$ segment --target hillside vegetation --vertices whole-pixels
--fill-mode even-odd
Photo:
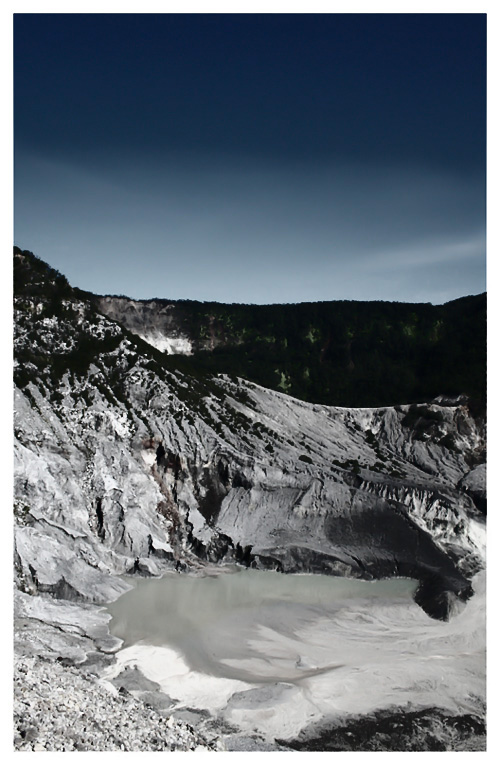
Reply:
[[[486,297],[485,293],[439,305],[373,301],[339,301],[277,305],[251,305],[155,299],[158,308],[168,305],[173,308],[176,328],[190,339],[194,353],[189,357],[163,355],[165,365],[199,376],[205,372],[235,375],[310,402],[351,407],[383,406],[427,401],[439,396],[467,395],[475,411],[484,412],[486,392]],[[64,310],[63,303],[70,289],[66,279],[27,251],[15,266],[15,292],[19,295],[26,291],[36,295],[37,285],[26,281],[27,272],[33,268],[50,283],[50,300],[43,310],[55,315]],[[75,289],[74,294],[89,299],[93,296]]]

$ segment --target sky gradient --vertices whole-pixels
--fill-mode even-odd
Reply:
[[[485,290],[486,17],[482,14],[86,15],[15,15],[15,244],[31,250],[65,274],[73,285],[99,293],[126,294],[136,298],[160,297],[259,303],[348,299],[441,302]]]

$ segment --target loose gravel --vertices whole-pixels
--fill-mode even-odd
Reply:
[[[225,748],[220,739],[215,735],[209,740],[186,723],[160,714],[139,699],[128,693],[120,693],[110,685],[105,685],[95,676],[82,669],[30,656],[17,657],[15,659],[14,684],[14,750],[26,751],[219,751]]]

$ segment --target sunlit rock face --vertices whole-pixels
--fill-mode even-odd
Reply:
[[[179,321],[174,304],[156,301],[136,301],[120,297],[104,296],[95,299],[100,311],[121,324],[158,350],[170,354],[180,354],[189,355],[192,351],[192,342]]]
[[[106,316],[96,311],[93,302],[58,282],[50,270],[29,281],[29,261],[23,260],[24,283],[15,296],[15,569],[18,591],[18,644],[24,652],[40,653],[40,637],[34,638],[33,620],[40,619],[50,636],[58,619],[81,621],[80,640],[68,629],[58,633],[57,655],[79,662],[102,650],[104,624],[96,636],[88,625],[89,611],[38,609],[36,600],[50,598],[68,608],[92,608],[113,601],[131,586],[121,575],[158,576],[168,570],[199,571],[207,565],[228,562],[285,572],[311,572],[367,579],[403,576],[419,580],[415,600],[430,616],[444,621],[470,597],[472,576],[485,566],[485,516],[484,424],[471,414],[466,400],[372,409],[348,409],[307,403],[237,378],[180,372],[173,361],[145,346],[123,324],[147,337],[147,314],[138,312],[127,322],[115,323],[108,305]],[[178,328],[171,325],[165,311],[165,334],[155,343],[158,349],[168,337],[184,343]]]

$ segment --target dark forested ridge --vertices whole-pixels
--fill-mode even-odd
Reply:
[[[441,394],[453,396],[465,394],[484,403],[486,363],[486,294],[459,299],[444,305],[346,301],[260,306],[182,303],[179,308],[190,324],[190,337],[208,333],[210,316],[210,331],[222,340],[212,351],[202,350],[196,351],[191,361],[210,371],[232,373],[271,388],[280,389],[296,397],[319,403],[347,406],[378,406],[427,400]]]
[[[452,396],[467,395],[480,411],[485,408],[486,372],[486,297],[484,293],[458,299],[443,305],[417,304],[377,301],[339,301],[276,305],[249,305],[162,299],[153,301],[159,306],[172,305],[177,329],[190,338],[194,351],[191,357],[164,356],[164,364],[184,369],[192,375],[221,372],[243,377],[269,388],[284,391],[296,397],[317,403],[356,407],[393,405],[429,400],[439,395]],[[58,313],[58,302],[68,296],[69,286],[65,278],[30,253],[14,248],[25,258],[15,260],[15,292],[35,294],[45,291],[48,312]],[[90,298],[90,294],[74,290],[73,294]],[[42,273],[45,277],[45,288],[40,284]]]

